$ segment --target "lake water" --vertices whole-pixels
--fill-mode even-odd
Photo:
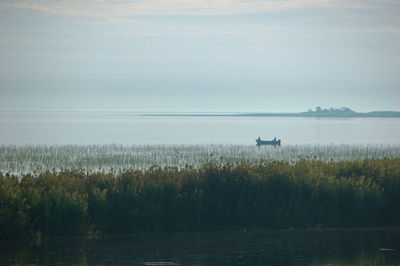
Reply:
[[[79,112],[1,112],[0,117],[0,145],[15,144],[108,144],[112,143],[128,145],[137,144],[231,144],[254,145],[257,137],[268,139],[275,137],[282,139],[282,144],[400,144],[400,118],[330,118],[252,117],[216,116],[145,116],[133,113]]]
[[[252,230],[218,231],[191,233],[167,233],[159,234],[155,233],[124,235],[105,236],[98,238],[78,237],[60,237],[44,239],[41,243],[35,243],[25,240],[0,241],[0,265],[137,265],[400,265],[400,229],[339,229],[331,230],[327,229],[297,230]]]

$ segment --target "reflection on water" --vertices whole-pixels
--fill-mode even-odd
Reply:
[[[85,237],[61,237],[45,239],[40,246],[35,245],[28,241],[17,240],[0,242],[0,265],[16,264],[65,265],[86,265],[90,264],[113,265],[243,265],[373,265],[400,265],[400,229],[377,229],[319,230],[312,230],[241,230],[189,233],[138,234],[106,236],[96,239]]]

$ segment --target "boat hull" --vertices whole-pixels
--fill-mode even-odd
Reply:
[[[266,140],[262,140],[256,139],[257,144],[256,144],[257,146],[266,145],[280,146],[281,144],[281,140],[272,140],[270,141]]]

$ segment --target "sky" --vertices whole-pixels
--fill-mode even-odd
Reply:
[[[27,110],[103,110],[149,112],[299,112],[320,106],[324,108],[347,106],[357,111],[400,110],[400,1],[396,0],[191,0],[90,0],[0,0],[0,111]]]

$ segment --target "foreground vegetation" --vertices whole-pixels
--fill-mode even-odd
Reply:
[[[276,161],[243,162],[231,164],[227,163],[209,162],[200,167],[152,167],[146,170],[127,170],[118,175],[109,173],[91,172],[80,169],[57,171],[45,171],[36,175],[26,174],[19,176],[0,173],[0,238],[102,232],[112,233],[119,232],[192,230],[203,230],[224,227],[252,227],[279,228],[393,226],[400,226],[400,158],[385,158],[348,161],[340,161],[300,160],[295,163]]]

